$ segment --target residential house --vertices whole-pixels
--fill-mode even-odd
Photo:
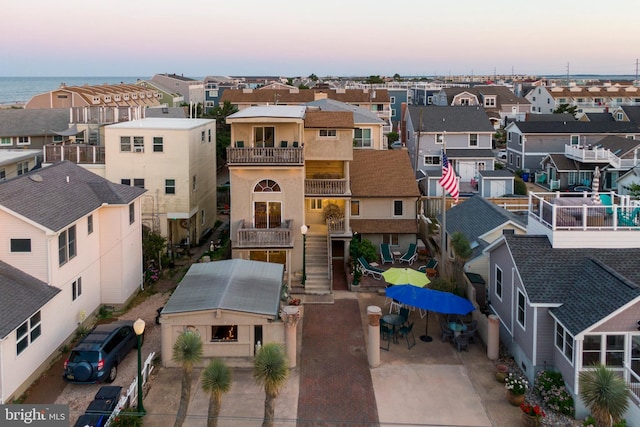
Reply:
[[[26,173],[37,165],[39,165],[42,152],[41,150],[27,149],[4,149],[0,151],[0,181],[15,177]]]
[[[285,323],[280,319],[281,299],[283,292],[283,264],[237,259],[193,264],[161,311],[162,365],[172,367],[180,367],[172,359],[172,349],[177,336],[184,330],[190,330],[198,333],[203,338],[203,367],[213,357],[224,358],[229,365],[245,367],[262,343],[278,343],[285,345]]]
[[[239,83],[238,79],[234,79],[226,76],[207,76],[204,80],[205,93],[204,96],[205,110],[209,111],[214,108],[219,106],[221,104],[220,99],[225,90],[230,89],[236,89],[239,87]]]
[[[380,243],[388,243],[394,251],[405,253],[411,243],[416,243],[417,229],[417,209],[420,193],[413,172],[407,150],[354,150],[349,174],[351,183],[350,220],[352,230],[378,247]]]
[[[446,153],[456,173],[460,178],[461,190],[471,192],[473,184],[480,179],[479,170],[494,170],[495,157],[492,148],[492,137],[494,129],[483,108],[478,106],[461,107],[457,106],[431,106],[425,107],[409,106],[405,119],[406,144],[411,160],[412,166],[417,176],[423,180],[421,187],[423,194],[429,196],[437,196],[442,194],[442,187],[437,183],[442,175],[442,149],[446,146]]]
[[[566,145],[564,154],[550,154],[541,161],[542,173],[538,174],[538,183],[548,188],[559,189],[566,189],[573,185],[583,185],[590,186],[596,166],[601,171],[600,190],[617,190],[617,179],[639,163],[640,142],[633,139],[610,135],[596,141],[590,146]]]
[[[631,195],[632,185],[640,185],[640,166],[637,165],[625,173],[618,177],[616,181],[616,187],[618,192],[622,195]]]
[[[150,79],[150,83],[154,84],[155,83],[162,85],[162,87],[167,88],[173,93],[177,93],[183,96],[185,104],[191,104],[195,105],[200,104],[204,104],[204,92],[205,94],[204,83],[202,80],[198,80],[173,73],[165,73],[163,74],[156,74]]]
[[[405,106],[409,104],[409,90],[405,88],[388,88],[389,98],[390,101],[391,117],[390,119],[394,129],[397,129],[402,119],[402,107],[403,103]]]
[[[87,85],[81,86],[68,86],[62,83],[58,89],[35,95],[25,104],[25,109],[43,109],[47,108],[60,109],[68,109],[72,107],[109,107],[113,108],[138,107],[160,106],[160,95],[158,91],[135,84],[127,84],[123,83],[114,85],[107,84],[91,86]]]
[[[631,122],[640,125],[640,105],[636,105],[634,106],[621,106],[611,111],[611,115],[613,119],[619,122]]]
[[[496,130],[505,123],[506,119],[524,120],[525,115],[530,111],[530,102],[525,98],[515,95],[511,89],[505,86],[495,85],[488,85],[486,86],[476,86],[468,88],[450,87],[452,88],[444,88],[434,97],[434,105],[445,106],[482,106]]]
[[[138,80],[137,84],[143,87],[148,88],[157,92],[159,96],[158,97],[159,102],[161,106],[174,107],[178,107],[184,103],[185,103],[185,96],[178,92],[175,87],[168,87],[161,83],[157,81],[143,80]]]
[[[7,149],[15,150],[20,149],[41,150],[47,144],[63,142],[63,138],[59,133],[69,129],[69,109],[64,108],[52,109],[45,108],[43,109],[0,109],[0,150]],[[40,164],[41,155],[40,155],[37,162],[30,165],[30,168]]]
[[[561,105],[576,106],[578,114],[606,112],[622,106],[640,106],[640,88],[633,85],[611,84],[607,83],[603,85],[580,86],[573,84],[569,86],[542,86],[532,89],[524,97],[531,102],[531,113],[551,113]]]
[[[113,182],[148,189],[142,204],[142,220],[145,225],[168,239],[168,249],[173,251],[185,249],[200,242],[213,228],[217,216],[216,196],[216,120],[165,118],[146,118],[105,126],[105,160],[102,166],[104,177]],[[93,165],[92,170],[100,173],[98,165]]]
[[[579,398],[580,386],[577,377],[593,363],[602,363],[614,370],[629,383],[634,394],[638,389],[638,364],[640,341],[638,322],[640,318],[640,276],[635,261],[640,255],[640,242],[636,236],[640,227],[640,204],[614,192],[608,193],[609,201],[595,200],[591,197],[568,192],[539,193],[529,192],[527,235],[505,235],[484,249],[489,255],[489,299],[492,312],[500,319],[500,339],[531,382],[541,369],[559,371],[576,403],[576,418],[582,418],[589,413]],[[640,410],[636,396],[625,418],[635,424],[640,420]]]
[[[531,172],[539,170],[541,161],[549,154],[558,154],[565,153],[566,146],[585,147],[593,146],[604,137],[610,135],[615,135],[633,139],[640,137],[640,127],[636,124],[629,122],[606,122],[600,121],[588,122],[571,120],[566,122],[533,121],[519,122],[513,122],[506,126],[505,130],[507,135],[507,168],[513,171],[520,170]]]
[[[103,304],[115,306],[124,305],[142,285],[142,234],[140,210],[144,189],[114,184],[70,162],[61,162],[0,182],[0,239],[5,243],[0,246],[0,286],[3,297],[0,301],[0,403],[7,403],[18,397],[49,365],[63,343],[73,335],[80,324]]]

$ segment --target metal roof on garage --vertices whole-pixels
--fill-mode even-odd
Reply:
[[[281,290],[283,283],[284,265],[278,264],[238,259],[233,259],[213,262],[193,264],[176,289],[162,311],[163,314],[180,313],[218,309],[274,316],[277,319],[280,304]]]

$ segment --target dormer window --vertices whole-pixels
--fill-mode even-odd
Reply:
[[[129,100],[129,94],[124,94],[123,97],[124,100],[127,101]]]
[[[483,101],[485,101],[484,104],[486,107],[494,107],[496,104],[496,98],[494,97],[488,97]]]
[[[133,100],[137,99],[137,95],[136,93],[132,93],[131,95],[131,99]]]
[[[114,95],[114,100],[117,102],[121,101],[121,95]]]
[[[111,102],[111,96],[107,95],[104,96],[104,101],[108,103],[109,102]]]
[[[95,104],[99,104],[100,102],[100,97],[98,96],[94,96],[92,101],[94,105]]]

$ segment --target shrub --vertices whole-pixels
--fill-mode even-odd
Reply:
[[[523,180],[519,177],[515,177],[514,180],[514,193],[517,195],[526,195],[527,193],[527,187]]]
[[[122,410],[119,414],[115,416],[110,424],[111,427],[141,427],[143,424],[143,419],[137,411],[133,408],[128,408]]]
[[[362,256],[369,262],[375,261],[378,257],[376,249],[372,242],[366,239],[362,239],[360,242],[356,237],[351,240],[350,252],[356,266],[358,257]]]
[[[534,388],[536,394],[542,398],[545,406],[549,409],[562,414],[570,416],[574,416],[574,403],[573,399],[566,389],[564,383],[561,373],[552,371],[541,370],[536,376]]]

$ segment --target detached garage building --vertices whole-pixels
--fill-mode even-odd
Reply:
[[[249,358],[254,356],[258,341],[262,344],[276,342],[284,345],[285,326],[279,317],[283,282],[284,266],[279,264],[237,259],[193,264],[161,312],[162,362],[164,367],[174,367],[179,366],[171,360],[173,344],[180,333],[186,330],[194,331],[201,336],[203,343],[203,365],[212,357],[224,358],[230,366],[243,366]]]

